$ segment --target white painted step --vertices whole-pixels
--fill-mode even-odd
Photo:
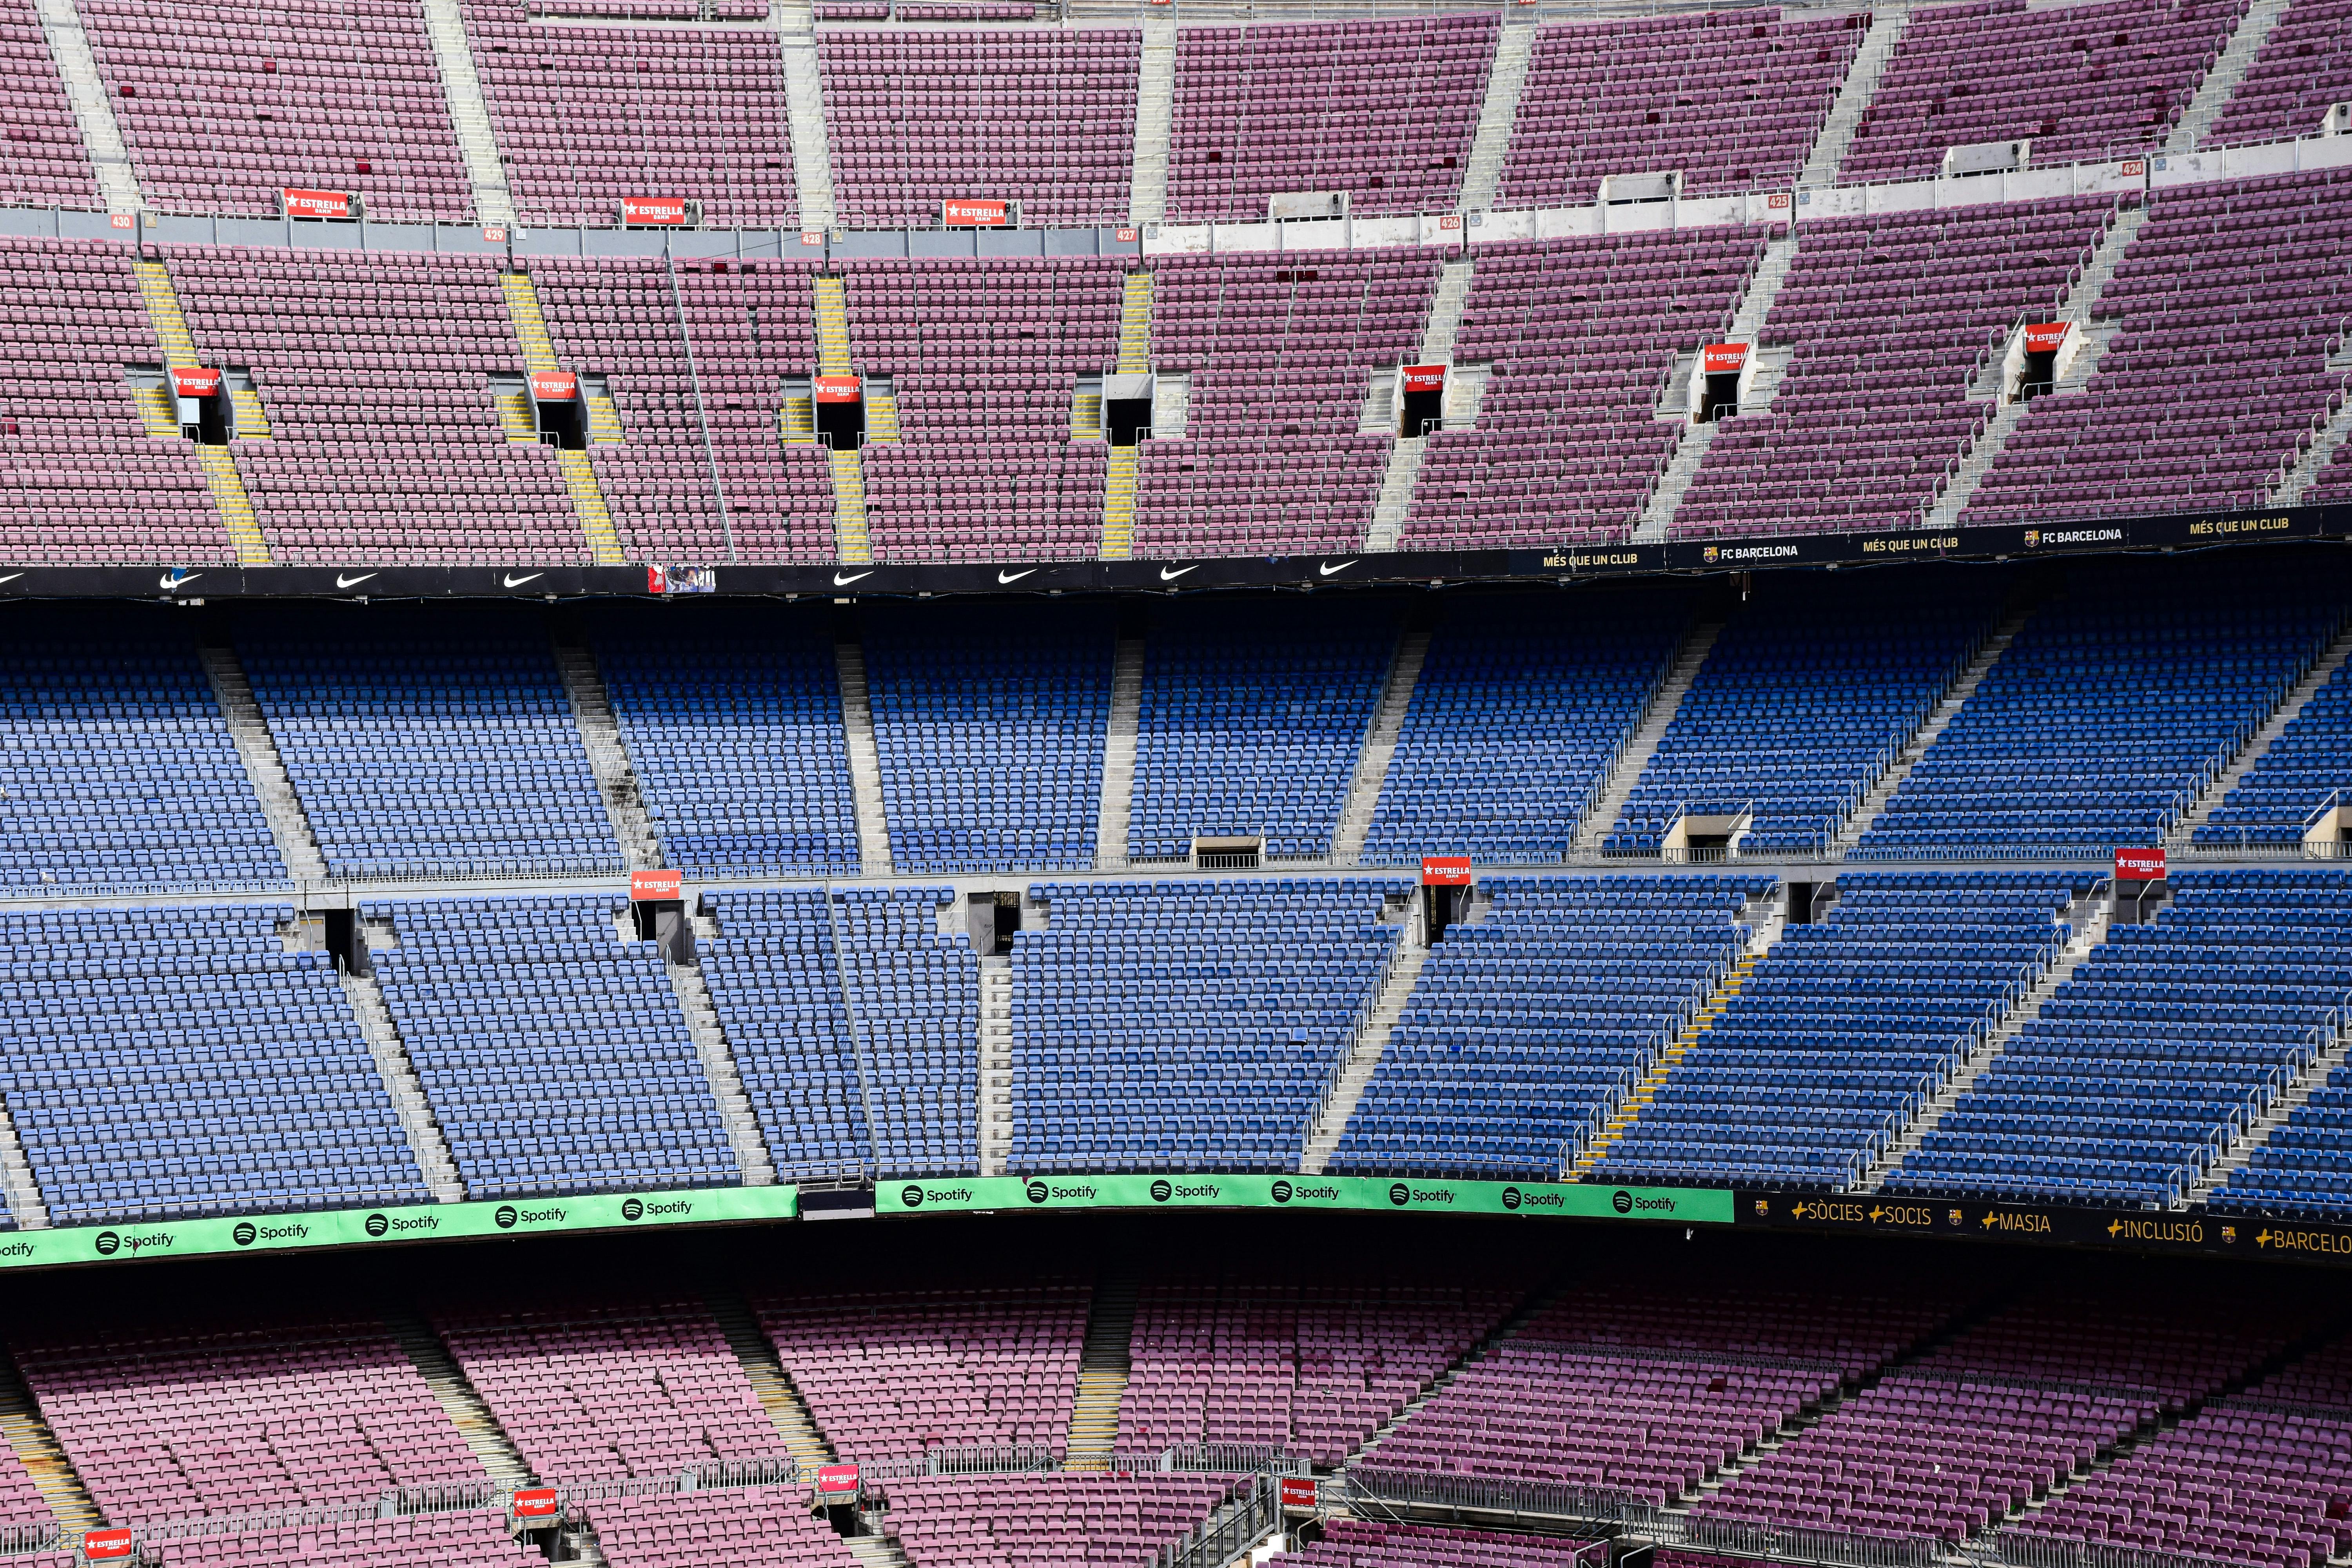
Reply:
[[[134,214],[145,210],[144,200],[74,0],[36,0],[37,10],[49,51],[61,77],[96,175],[100,195],[109,214]]]
[[[1334,841],[1332,858],[1337,865],[1350,866],[1358,863],[1433,635],[1425,629],[1412,629],[1401,635],[1378,704],[1361,746]]]
[[[1129,222],[1139,225],[1160,223],[1164,219],[1169,155],[1172,134],[1172,108],[1176,25],[1173,16],[1154,16],[1143,19],[1129,210]]]
[[[1579,825],[1571,848],[1572,856],[1597,856],[1601,843],[1616,821],[1723,628],[1721,621],[1696,625],[1686,636],[1635,729],[1621,749],[1601,786]]]
[[[463,21],[460,0],[423,0],[426,31],[433,47],[447,107],[471,186],[476,215],[482,225],[509,226],[510,236],[518,216]]]

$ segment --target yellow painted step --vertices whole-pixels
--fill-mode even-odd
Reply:
[[[1073,440],[1101,440],[1104,437],[1102,419],[1102,395],[1098,392],[1076,394],[1074,400],[1070,433]]]
[[[831,451],[830,463],[835,489],[836,560],[847,563],[866,563],[872,561],[860,457],[856,449]]]
[[[194,447],[209,489],[241,565],[268,565],[272,558],[233,456],[226,447],[198,444]]]
[[[1139,478],[1139,447],[1130,446],[1109,447],[1102,536],[1097,552],[1102,559],[1121,560],[1132,557]]]
[[[898,442],[900,438],[898,406],[894,390],[877,392],[869,384],[865,400],[866,442]]]
[[[818,374],[833,375],[852,374],[845,303],[845,284],[840,277],[821,277],[815,279],[814,295],[819,353]]]
[[[551,371],[560,369],[535,286],[527,273],[509,272],[501,274],[502,289],[517,338],[523,353],[526,370],[533,372]]]
[[[1147,272],[1129,272],[1123,281],[1120,333],[1117,368],[1119,373],[1139,373],[1150,369],[1150,333],[1153,295],[1151,275]]]
[[[29,1397],[12,1373],[0,1382],[0,1436],[19,1460],[56,1521],[69,1537],[105,1522],[74,1469]]]
[[[257,390],[244,389],[231,391],[236,439],[269,439],[274,434]]]
[[[498,394],[495,398],[502,426],[509,440],[513,443],[530,444],[538,441],[536,417],[527,393]]]
[[[624,437],[616,405],[609,395],[592,395],[585,397],[587,439],[593,444],[607,445],[621,443]]]
[[[557,452],[561,470],[595,564],[604,565],[624,564],[626,559],[587,452],[559,448]]]
[[[135,389],[134,397],[139,408],[146,435],[152,437],[179,438],[181,435],[174,400],[166,387]]]
[[[786,399],[779,414],[780,437],[786,443],[809,444],[814,441],[814,398],[795,396]]]
[[[200,362],[185,318],[168,272],[161,262],[142,260],[133,265],[149,316],[168,366],[196,366]]]

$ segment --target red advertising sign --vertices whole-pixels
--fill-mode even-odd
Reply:
[[[621,203],[622,222],[626,226],[683,227],[688,220],[688,202],[682,197],[624,196]]]
[[[2162,847],[2146,848],[2118,848],[2115,858],[2115,878],[2120,881],[2147,881],[2166,879],[2166,851]]]
[[[1426,393],[1442,391],[1446,367],[1442,364],[1427,365],[1408,365],[1401,367],[1402,389],[1407,393]]]
[[[542,1488],[518,1490],[512,1494],[509,1509],[510,1517],[519,1520],[553,1519],[559,1513],[558,1494],[553,1488]]]
[[[814,400],[819,403],[845,404],[862,401],[861,379],[854,375],[822,375],[814,378]]]
[[[836,1464],[818,1467],[815,1489],[819,1496],[849,1494],[858,1491],[859,1479],[858,1466],[853,1464]]]
[[[681,898],[682,873],[675,870],[637,870],[631,873],[630,896],[633,901],[672,900]]]
[[[291,217],[320,219],[348,219],[356,216],[353,197],[347,193],[285,187],[282,194],[285,214]]]
[[[174,366],[169,372],[173,391],[177,396],[192,398],[216,395],[221,389],[222,374],[218,369]]]
[[[1744,343],[1717,343],[1704,346],[1702,350],[1702,374],[1710,375],[1738,373],[1743,370],[1748,354],[1748,345]]]
[[[1318,1507],[1319,1488],[1317,1480],[1310,1477],[1284,1477],[1279,1479],[1279,1501],[1284,1510],[1311,1511]]]
[[[530,376],[530,387],[534,399],[543,402],[561,402],[573,400],[577,395],[577,374],[569,371],[532,372]]]
[[[1008,226],[1012,221],[1011,205],[1007,201],[984,199],[950,199],[942,203],[942,222],[947,226]]]
[[[1471,859],[1467,857],[1424,857],[1422,861],[1422,885],[1426,886],[1469,886],[1473,881]]]
[[[2025,347],[2029,353],[2054,352],[2060,348],[2067,330],[2067,324],[2063,322],[2029,324],[2024,327]]]
[[[132,1558],[134,1550],[133,1533],[128,1529],[110,1529],[87,1531],[82,1538],[80,1554],[85,1563],[114,1562],[128,1562]]]

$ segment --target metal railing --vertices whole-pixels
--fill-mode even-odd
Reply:
[[[2222,1560],[2192,1554],[2150,1551],[2004,1530],[1975,1546],[1970,1555],[1979,1563],[2003,1564],[2008,1568],[2240,1568]]]
[[[1250,1476],[1237,1507],[1231,1507],[1176,1542],[1160,1549],[1151,1559],[1152,1568],[1225,1568],[1275,1531],[1281,1521],[1278,1479],[1268,1470]]]
[[[1675,1512],[1621,1492],[1561,1484],[1359,1466],[1345,1472],[1347,1500],[1357,1509],[1429,1509],[1581,1525],[1598,1532],[1637,1536],[1660,1544],[1823,1568],[1929,1568],[1944,1557],[1943,1542],[1928,1537],[1881,1537],[1827,1531],[1761,1527]]]

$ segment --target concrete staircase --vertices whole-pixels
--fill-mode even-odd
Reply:
[[[1720,621],[1698,624],[1688,633],[1636,729],[1619,753],[1601,793],[1579,826],[1571,848],[1571,856],[1597,856],[1602,839],[1611,831],[1723,627]]]
[[[716,1100],[745,1186],[758,1187],[776,1184],[777,1174],[756,1113],[749,1100],[730,1044],[698,963],[683,963],[665,956],[665,969],[686,1019],[692,1040]]]
[[[1537,32],[1535,26],[1505,24],[1500,29],[1470,148],[1458,207],[1465,213],[1493,210]]]
[[[1125,868],[1138,739],[1144,642],[1140,635],[1121,635],[1116,645],[1097,833],[1096,868],[1108,870]]]
[[[1311,1121],[1298,1169],[1302,1174],[1323,1175],[1349,1119],[1383,1054],[1430,954],[1418,915],[1407,921],[1402,938],[1382,980],[1370,1014],[1330,1090]]]
[[[617,841],[630,869],[658,868],[662,863],[662,852],[643,801],[641,790],[593,655],[583,642],[558,639],[552,649],[575,721]]]
[[[1935,1097],[1857,1181],[1854,1191],[1875,1194],[1906,1157],[1916,1150],[1983,1072],[1987,1070],[2105,937],[2113,910],[2106,896],[2095,892],[2069,911],[2075,931],[2058,957],[1981,1044],[1959,1065]]]
[[[1134,447],[1111,447],[1108,451],[1103,520],[1097,554],[1103,559],[1122,560],[1132,556],[1139,468],[1139,450]],[[1123,282],[1119,336],[1116,369],[1118,374],[1141,374],[1150,369],[1153,293],[1152,275],[1146,270],[1129,271]],[[1100,429],[1099,400],[1096,422]]]
[[[2167,137],[2163,151],[2168,153],[2184,153],[2199,150],[2288,6],[2288,0],[2252,0],[2224,48],[2203,77],[2190,100]]]
[[[842,1543],[863,1568],[909,1568],[909,1561],[899,1547],[889,1538],[877,1534],[861,1534],[841,1538]]]
[[[46,41],[71,103],[87,155],[95,170],[100,195],[109,214],[127,215],[143,212],[145,204],[74,0],[35,0]]]
[[[482,225],[506,226],[512,237],[517,216],[502,158],[495,138],[463,20],[459,0],[423,0],[425,28],[432,44],[446,102],[472,190],[476,216]]]
[[[771,20],[778,30],[783,66],[783,82],[792,143],[800,226],[805,230],[831,230],[837,226],[835,197],[822,94],[822,79],[815,44],[811,0],[778,0],[771,6]]]
[[[1398,435],[1391,447],[1363,548],[1368,551],[1395,551],[1399,535],[1409,514],[1417,477],[1425,457],[1427,437]],[[1449,363],[1457,340],[1475,266],[1467,258],[1444,262],[1413,363]],[[1395,388],[1391,384],[1380,429],[1395,434]],[[1366,404],[1367,421],[1380,397],[1377,387]]]
[[[1793,265],[1799,248],[1793,225],[1786,233],[1769,239],[1722,341],[1748,343],[1758,357],[1758,374],[1751,383],[1751,394],[1741,402],[1743,410],[1751,413],[1767,405],[1787,355],[1776,355],[1771,383],[1763,384],[1764,352],[1757,342],[1763,325]],[[1635,542],[1654,542],[1669,539],[1674,519],[1721,426],[1717,423],[1687,426],[1687,381],[1679,373],[1669,380],[1669,393],[1681,389],[1686,395],[1671,410],[1662,402],[1661,416],[1686,421],[1672,458],[1646,497],[1633,536]],[[1699,375],[1696,352],[1692,353],[1687,374]]]
[[[1169,154],[1172,135],[1172,106],[1176,24],[1172,15],[1144,17],[1134,132],[1134,150],[1130,183],[1129,222],[1136,225],[1157,224],[1164,220]]]
[[[534,1485],[538,1479],[430,1324],[415,1310],[394,1307],[382,1311],[383,1321],[427,1384],[490,1480],[502,1488]]]
[[[835,1460],[835,1453],[805,1405],[748,1303],[734,1290],[716,1287],[705,1289],[704,1300],[774,1428],[796,1463],[803,1483],[813,1483],[815,1468]]]
[[[1901,749],[1891,764],[1842,826],[1833,845],[1838,855],[1849,852],[1858,844],[1928,749],[1959,712],[1995,662],[2005,652],[2039,605],[2037,601],[2013,605],[1956,678],[1941,700]]]
[[[1362,744],[1335,836],[1332,852],[1334,862],[1345,866],[1358,863],[1399,736],[1426,657],[1432,635],[1426,628],[1405,631],[1400,637],[1382,691]]]
[[[1573,1162],[1571,1179],[1580,1182],[1588,1179],[1649,1106],[1676,1068],[1693,1051],[1740,993],[1758,963],[1767,955],[1783,929],[1778,917],[1757,929],[1747,948],[1619,1105],[1615,1107],[1602,1130]]]
[[[290,874],[299,880],[323,880],[329,872],[307,816],[292,786],[281,753],[259,710],[247,678],[234,649],[225,642],[209,641],[199,647],[199,657],[247,774],[263,808],[276,845]]]
[[[865,663],[860,644],[837,640],[835,650],[863,868],[867,874],[888,874],[892,863]]]
[[[1910,6],[1899,2],[1874,5],[1869,14],[1873,19],[1798,176],[1798,184],[1805,188],[1836,185],[1839,169],[1909,20]]]
[[[833,449],[828,456],[835,499],[835,560],[845,564],[869,564],[872,559],[860,450],[853,449]]]
[[[69,1539],[106,1521],[11,1361],[0,1355],[0,1435],[23,1466],[55,1521]],[[55,1563],[58,1558],[36,1558],[29,1561]]]
[[[814,296],[818,342],[818,374],[843,375],[854,374],[846,318],[845,280],[836,275],[821,275],[814,280]]]
[[[1517,1337],[1530,1322],[1562,1293],[1559,1286],[1546,1286],[1532,1292],[1495,1330],[1468,1349],[1460,1359],[1437,1375],[1419,1394],[1407,1402],[1395,1415],[1381,1425],[1350,1459],[1351,1464],[1370,1459],[1381,1445],[1453,1384],[1464,1372],[1484,1361],[1500,1346]]]
[[[0,1200],[4,1200],[16,1229],[27,1231],[48,1229],[52,1223],[11,1117],[4,1103],[0,1103]]]
[[[2352,625],[2347,625],[2337,634],[2261,727],[2208,787],[2167,838],[2168,847],[2178,849],[2192,842],[2195,830],[2204,826],[2228,795],[2258,764],[2264,754],[2322,688],[2343,668],[2348,656],[2352,656]]]
[[[1132,1266],[1105,1265],[1097,1276],[1081,1352],[1077,1386],[1067,1436],[1064,1469],[1071,1471],[1106,1471],[1116,1447],[1121,1403],[1129,1374],[1132,1327],[1139,1289],[1139,1271]]]
[[[2352,439],[2352,399],[2346,400],[2314,434],[2309,446],[2302,449],[2285,468],[2271,490],[2270,500],[2275,506],[2300,505],[2305,493],[2327,468],[2347,439]],[[2339,380],[2352,370],[2352,333],[2342,339],[2326,364],[2330,378]]]
[[[392,1100],[408,1144],[436,1203],[456,1203],[466,1199],[461,1175],[375,978],[341,969],[337,974],[357,1019],[379,1074]]]
[[[1148,270],[1130,270],[1123,278],[1120,321],[1116,369],[1118,374],[1139,374],[1150,370],[1154,298],[1153,277]]]
[[[2326,1086],[2332,1073],[2352,1056],[2352,1029],[2340,1029],[2332,1043],[2290,1082],[2256,1121],[2230,1144],[2221,1159],[2209,1168],[2186,1196],[2191,1205],[2205,1202],[2238,1171],[2248,1168],[2257,1152],[2267,1145],[2272,1133],[2287,1123],[2294,1110],[2306,1104],[2315,1090]]]
[[[595,565],[625,564],[626,559],[589,456],[584,450],[557,449],[559,469]],[[500,274],[502,290],[527,372],[548,372],[561,369],[533,281],[526,272],[508,271]]]
[[[1958,527],[1970,499],[2032,406],[2029,401],[2001,402],[1924,514],[1929,530]],[[2087,335],[2093,311],[2133,239],[2146,223],[2148,210],[2144,205],[2120,211],[2103,235],[2089,263],[2052,318],[2082,321]],[[2112,326],[2094,335],[2095,354],[2087,343],[2049,395],[2061,397],[2080,391],[2114,333]],[[2000,364],[1998,353],[1970,389],[1973,395],[1987,399],[2000,395]]]
[[[216,510],[235,549],[239,565],[268,565],[272,556],[243,479],[227,447],[192,442]],[[160,261],[134,261],[134,271],[152,325],[167,368],[196,368],[202,363],[168,270]],[[163,422],[160,429],[155,412],[151,409],[147,422],[150,435],[179,436],[168,385],[159,395]]]
[[[979,1173],[984,1177],[1005,1175],[1012,1127],[1012,1009],[1013,980],[1008,956],[992,955],[979,959],[980,990],[978,1055],[979,1077]]]

